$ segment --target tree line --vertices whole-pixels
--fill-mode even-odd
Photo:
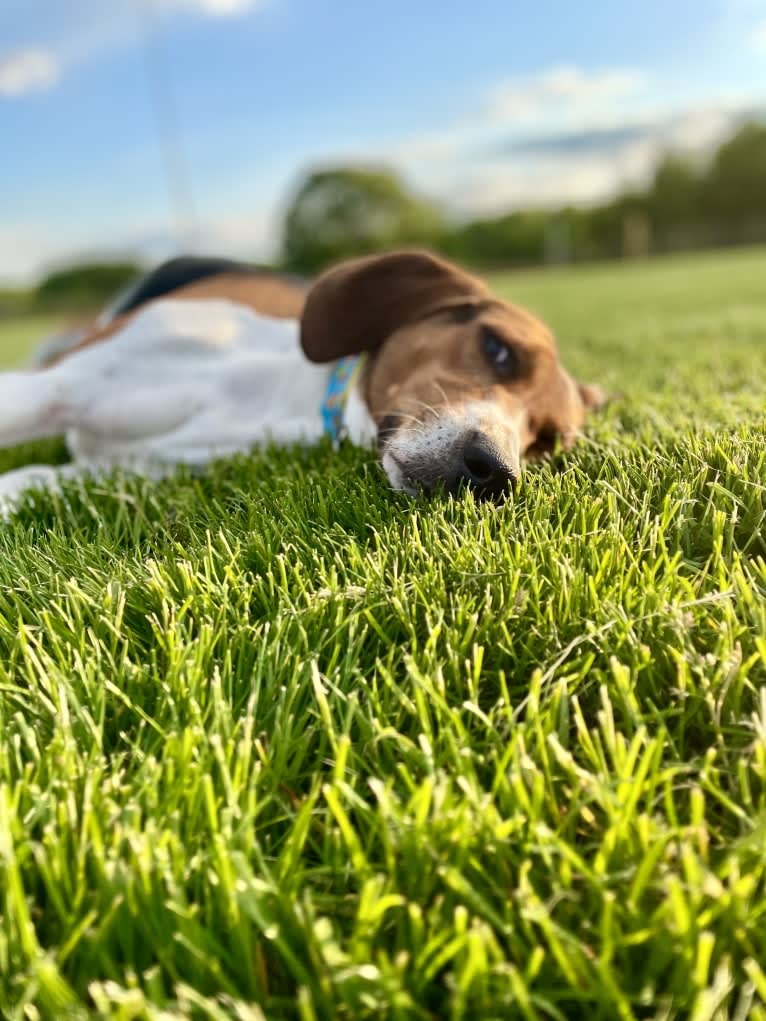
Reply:
[[[663,157],[647,187],[588,208],[528,209],[456,224],[435,203],[413,193],[394,171],[356,167],[343,167],[313,171],[305,177],[289,205],[284,219],[282,249],[273,267],[310,276],[338,259],[409,245],[424,245],[477,268],[507,268],[545,263],[589,261],[729,245],[766,242],[766,124],[756,122],[745,124],[702,164],[673,154]],[[29,310],[76,311],[101,307],[145,269],[138,262],[80,264],[64,268],[44,278],[34,292],[0,292],[0,317]]]
[[[395,172],[345,167],[311,173],[300,186],[287,212],[284,228],[283,264],[290,270],[311,274],[337,259],[402,245],[425,244],[459,260],[480,267],[507,267],[545,263],[593,260],[766,241],[766,125],[754,122],[744,125],[703,164],[671,154],[661,160],[648,186],[591,207],[516,211],[459,224],[452,223],[435,204],[410,192]]]

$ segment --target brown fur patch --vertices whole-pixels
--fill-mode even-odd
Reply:
[[[521,449],[532,456],[546,452],[557,435],[567,445],[584,422],[585,406],[574,383],[559,363],[554,339],[542,322],[520,308],[499,301],[486,304],[472,322],[456,323],[440,315],[397,330],[371,359],[365,377],[365,395],[373,418],[380,423],[389,415],[397,415],[403,427],[425,421],[434,414],[451,407],[457,409],[478,401],[493,403],[509,418],[518,422]],[[513,350],[520,369],[514,378],[500,380],[481,349],[481,327],[488,327]]]
[[[181,287],[163,297],[178,300],[227,299],[245,305],[262,314],[281,319],[300,319],[307,293],[300,285],[276,276],[261,274],[248,275],[223,273]],[[71,351],[79,350],[107,339],[123,328],[132,317],[150,304],[150,302],[118,318],[103,327],[95,328]]]

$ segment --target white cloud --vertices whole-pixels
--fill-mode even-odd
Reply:
[[[734,129],[749,105],[745,96],[708,100],[694,106],[669,99],[666,83],[651,81],[635,70],[620,68],[594,73],[575,68],[554,68],[532,76],[496,85],[474,111],[459,119],[436,126],[433,131],[388,141],[384,146],[372,140],[336,156],[337,162],[357,160],[391,165],[403,171],[410,182],[424,194],[438,198],[449,211],[467,216],[489,215],[515,208],[595,203],[611,197],[627,187],[641,187],[649,180],[661,156],[669,150],[697,157],[707,153]]]
[[[559,67],[537,75],[504,83],[497,87],[490,98],[485,116],[495,123],[504,123],[535,119],[568,110],[601,107],[615,100],[638,91],[644,83],[644,78],[639,72],[629,69],[621,69],[590,73],[575,67]]]
[[[187,11],[205,16],[221,18],[241,16],[263,7],[268,0],[155,0],[155,7],[171,12],[176,11]]]
[[[537,143],[508,149],[484,159],[475,155],[454,173],[443,177],[436,189],[449,208],[465,215],[489,215],[513,208],[557,206],[566,204],[585,205],[608,199],[627,188],[644,186],[651,177],[662,155],[669,151],[680,152],[692,157],[701,156],[723,140],[736,126],[741,117],[741,109],[712,105],[680,111],[662,118],[622,123],[622,131],[605,132],[602,140],[596,131],[583,145],[569,145],[572,135],[543,136]],[[417,181],[429,172],[427,167],[421,167],[412,177]]]
[[[58,249],[55,237],[37,222],[26,224],[0,224],[0,287],[5,283],[23,285],[30,284],[35,280],[41,265],[64,254],[64,244]]]
[[[766,21],[757,26],[752,37],[752,42],[756,49],[763,52],[766,52]]]
[[[586,125],[623,119],[626,108],[644,88],[645,78],[640,72],[625,67],[601,72],[587,72],[577,68],[557,67],[537,74],[505,81],[493,87],[484,103],[468,116],[446,127],[395,141],[387,150],[389,159],[409,165],[423,161],[459,160],[476,148],[493,142],[502,133],[540,128],[573,130]]]
[[[35,91],[44,91],[56,85],[70,67],[87,61],[98,54],[124,45],[126,39],[133,38],[118,19],[105,22],[100,18],[93,23],[86,17],[77,27],[77,32],[61,42],[55,50],[38,47],[26,47],[6,55],[0,54],[0,98],[20,97]],[[206,18],[235,18],[262,9],[273,0],[154,0],[151,9],[167,16],[185,14]]]
[[[29,48],[20,50],[0,58],[0,96],[7,97],[21,96],[34,91],[44,91],[56,83],[61,73],[61,65],[59,59],[51,52],[41,49]]]
[[[33,221],[0,225],[0,285],[30,286],[43,274],[57,267],[82,260],[100,260],[137,259],[151,266],[182,251],[186,253],[217,254],[249,260],[267,260],[273,257],[277,249],[281,226],[280,213],[275,202],[270,208],[255,209],[251,207],[236,213],[210,210],[198,218],[188,236],[180,237],[162,214],[146,215],[139,223],[122,220],[111,224],[107,240],[103,231],[95,227],[81,232],[74,241],[71,232],[52,230]]]

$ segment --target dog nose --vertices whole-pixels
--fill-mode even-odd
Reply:
[[[517,478],[518,470],[514,468],[499,447],[484,433],[478,430],[465,439],[462,454],[462,464],[458,470],[457,484],[467,484],[479,499],[497,499],[504,496]]]

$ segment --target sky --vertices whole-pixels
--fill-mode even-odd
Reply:
[[[646,181],[662,152],[672,149],[704,155],[746,117],[766,114],[766,0],[536,0],[134,0],[3,0],[0,4],[0,282],[26,282],[73,257],[134,255],[150,262],[183,249],[266,259],[276,252],[285,207],[308,168],[353,162],[393,167],[416,191],[433,198],[455,219],[526,207],[601,201],[625,186]]]

